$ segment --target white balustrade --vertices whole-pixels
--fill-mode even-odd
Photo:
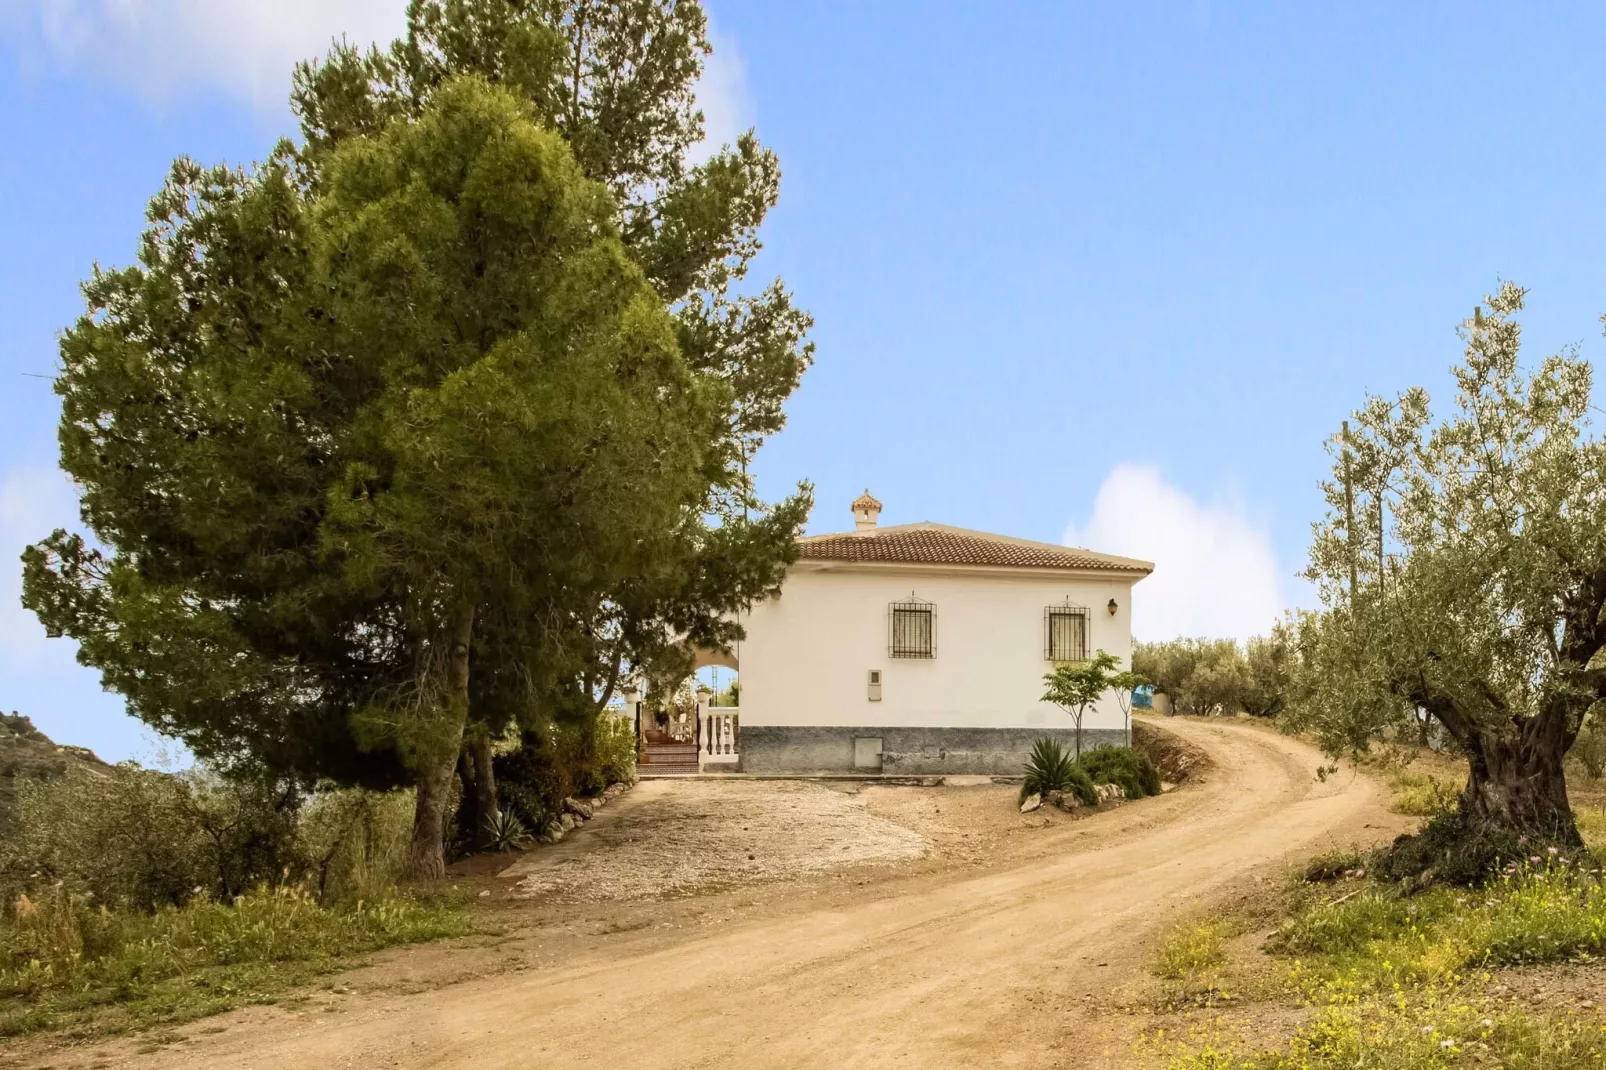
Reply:
[[[698,736],[699,767],[704,769],[712,765],[735,765],[739,760],[739,707],[714,707],[709,704],[710,692],[700,691],[697,697],[697,710],[700,730]]]

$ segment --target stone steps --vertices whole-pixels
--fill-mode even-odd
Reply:
[[[644,777],[694,775],[699,774],[698,746],[692,742],[678,743],[668,742],[662,743],[648,740],[645,750],[645,759],[637,767],[638,776]]]

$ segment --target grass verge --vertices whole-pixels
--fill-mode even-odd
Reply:
[[[1502,1067],[1508,1070],[1579,1070],[1601,1066],[1606,1056],[1606,1024],[1576,1015],[1535,1013],[1514,1004],[1466,994],[1460,987],[1432,987],[1379,999],[1336,995],[1279,1050],[1250,1050],[1241,1039],[1208,1026],[1178,1039],[1157,1033],[1144,1041],[1145,1062],[1158,1061],[1169,1070],[1434,1070],[1456,1067]]]
[[[472,930],[461,901],[450,895],[427,900],[396,896],[343,908],[323,907],[299,885],[257,889],[226,904],[202,898],[151,914],[118,914],[95,905],[89,897],[58,891],[36,903],[22,897],[0,929],[0,1037],[55,1029],[75,1036],[107,1034],[192,1020],[245,1003],[271,1002],[285,989],[332,970],[351,965],[353,957],[390,946],[464,934]]]
[[[1338,1067],[1380,1070],[1473,1066],[1569,1068],[1606,1065],[1606,1022],[1595,1010],[1560,1012],[1552,1002],[1525,1004],[1494,983],[1492,971],[1573,963],[1594,964],[1606,959],[1606,883],[1594,858],[1567,864],[1558,853],[1530,857],[1477,889],[1437,888],[1407,898],[1393,885],[1368,880],[1362,855],[1339,851],[1312,862],[1288,901],[1287,914],[1265,947],[1275,959],[1277,979],[1266,992],[1276,1007],[1262,1008],[1259,1016],[1298,1020],[1275,1030],[1285,1041],[1248,1040],[1257,1011],[1226,1012],[1210,998],[1211,1017],[1183,1033],[1151,1032],[1139,1047],[1145,1063],[1175,1070],[1325,1070]],[[1230,984],[1244,963],[1229,961],[1225,940],[1232,934],[1230,923],[1210,922],[1175,930],[1161,943],[1154,972],[1208,996]]]

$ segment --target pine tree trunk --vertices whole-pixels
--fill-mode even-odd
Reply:
[[[492,826],[499,816],[499,806],[492,760],[491,742],[487,733],[482,730],[470,733],[465,749],[474,771],[472,787],[474,797],[474,816],[477,823],[474,843],[482,849],[489,847],[492,839]]]
[[[436,759],[419,771],[415,782],[417,795],[413,830],[405,876],[414,880],[433,880],[445,877],[444,836],[451,781],[456,761]]]
[[[416,880],[433,880],[445,877],[444,836],[451,782],[460,753],[468,705],[468,668],[473,616],[470,609],[461,613],[451,629],[451,644],[445,667],[445,684],[440,735],[420,758],[416,771],[417,794],[414,824],[405,877]]]

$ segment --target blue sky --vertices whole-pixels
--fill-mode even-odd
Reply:
[[[784,276],[817,319],[818,360],[790,408],[791,425],[761,453],[756,472],[771,496],[804,477],[818,487],[813,531],[846,527],[848,501],[867,486],[886,503],[883,524],[926,519],[1155,558],[1160,567],[1134,599],[1138,636],[1253,633],[1306,593],[1296,579],[1326,464],[1322,441],[1367,391],[1392,393],[1417,382],[1442,396],[1458,347],[1453,328],[1502,277],[1531,287],[1526,336],[1532,355],[1573,343],[1597,357],[1605,302],[1606,156],[1606,9],[1597,5],[878,3],[710,1],[718,50],[704,99],[717,135],[751,124],[780,153],[786,178],[757,274]],[[392,34],[403,0],[6,0],[0,7],[0,377],[0,552],[11,562],[24,544],[76,519],[72,492],[55,472],[55,335],[81,308],[76,286],[93,264],[130,260],[146,203],[175,155],[248,162],[293,128],[284,101],[290,63],[343,29],[359,40]],[[19,607],[14,565],[0,572],[0,705],[30,714],[51,736],[117,757],[152,754],[153,740]]]

